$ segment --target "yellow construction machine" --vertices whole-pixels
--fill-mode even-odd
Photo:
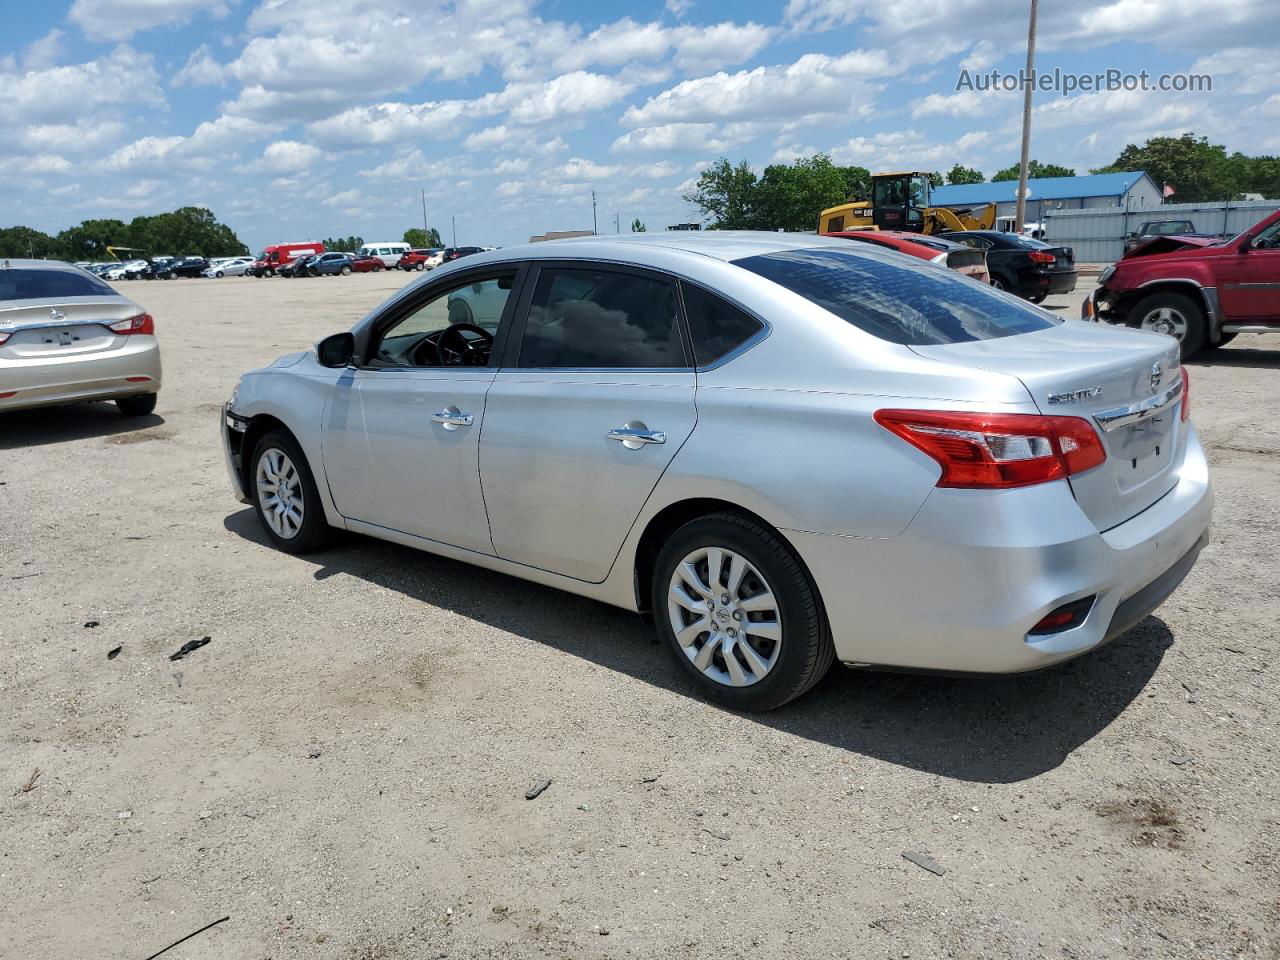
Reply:
[[[823,210],[819,217],[818,233],[822,234],[853,230],[877,229],[916,232],[932,234],[948,231],[991,229],[996,223],[997,205],[992,202],[976,213],[971,209],[955,210],[930,205],[930,178],[927,172],[878,173],[871,177],[871,199],[853,201]]]

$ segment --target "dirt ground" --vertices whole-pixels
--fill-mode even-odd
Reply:
[[[269,549],[250,510],[231,498],[218,445],[217,411],[242,372],[346,327],[410,277],[398,273],[300,281],[236,279],[121,284],[156,316],[167,374],[156,416],[130,423],[105,404],[0,417],[0,957],[143,958],[214,920],[229,919],[165,954],[165,959],[574,957],[1280,958],[1280,710],[1275,697],[1280,609],[1280,340],[1245,337],[1192,367],[1193,415],[1210,452],[1218,495],[1213,539],[1185,584],[1154,616],[1103,650],[1037,676],[948,680],[834,670],[810,696],[767,716],[737,716],[697,699],[634,615],[506,577],[352,535],[322,554],[299,559]],[[946,869],[939,877],[902,857],[921,852]],[[181,662],[168,659],[185,641],[213,638]],[[553,782],[535,801],[524,792],[543,777]],[[1084,287],[1058,305],[1075,312]]]

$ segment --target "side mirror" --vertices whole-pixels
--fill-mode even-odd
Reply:
[[[350,365],[354,358],[354,335],[350,332],[344,332],[324,338],[315,347],[318,361],[322,366],[330,368],[342,368]]]

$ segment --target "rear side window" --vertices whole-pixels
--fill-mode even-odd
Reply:
[[[1061,322],[1032,307],[1026,306],[956,273],[926,264],[888,262],[870,248],[861,255],[826,249],[784,251],[737,260],[735,264],[760,275],[801,296],[864,331],[883,340],[904,345],[931,345],[993,339],[1050,328]]]
[[[0,268],[0,300],[50,299],[89,296],[115,296],[114,290],[92,276],[69,270],[47,269]]]
[[[747,341],[763,328],[762,324],[747,313],[699,287],[682,282],[681,289],[690,331],[696,365],[700,367],[714,363]]]
[[[576,268],[542,268],[539,273],[529,310],[517,365],[524,368],[666,368],[687,366],[676,318],[674,286],[668,281],[632,274]]]

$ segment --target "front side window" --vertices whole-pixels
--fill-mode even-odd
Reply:
[[[474,280],[432,296],[430,300],[409,310],[384,331],[372,351],[372,364],[378,366],[432,367],[449,366],[488,366],[493,340],[514,285],[514,274]]]
[[[953,271],[940,270],[926,263],[901,263],[869,248],[858,254],[826,249],[798,249],[734,260],[736,265],[771,280],[873,336],[896,344],[929,345],[992,339],[1051,328],[1062,321],[1002,295]]]
[[[670,281],[633,274],[583,268],[545,268],[540,271],[530,306],[517,365],[526,368],[670,368],[687,366],[677,320],[674,287]]]
[[[682,282],[681,287],[696,365],[702,367],[714,363],[740,346],[763,329],[763,325],[756,319],[735,306],[699,287]]]

